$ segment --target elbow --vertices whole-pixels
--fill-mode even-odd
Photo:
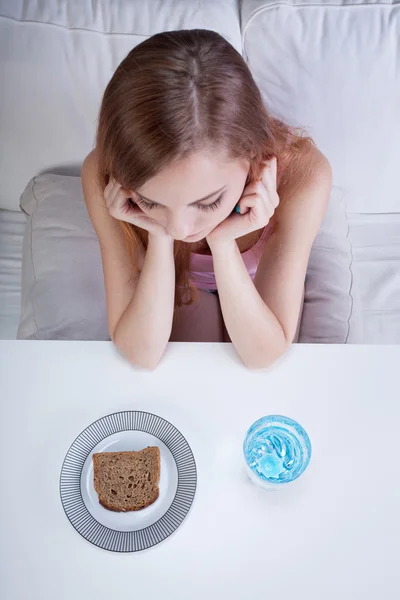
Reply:
[[[159,364],[161,357],[155,358],[151,356],[145,357],[147,356],[133,356],[125,355],[125,357],[132,366],[143,369],[149,371],[154,371]]]
[[[280,358],[284,355],[291,345],[290,341],[284,339],[283,342],[273,348],[271,346],[267,346],[257,349],[257,351],[246,357],[242,357],[242,360],[245,367],[250,370],[257,370],[266,369],[270,367]]]
[[[132,366],[150,371],[154,371],[156,369],[160,362],[162,355],[157,356],[151,353],[139,352],[133,352],[123,348],[117,346],[117,348],[121,354]]]
[[[156,353],[149,348],[147,350],[129,347],[115,336],[111,336],[115,346],[119,352],[132,366],[150,371],[154,371],[159,364],[162,357],[163,352]]]

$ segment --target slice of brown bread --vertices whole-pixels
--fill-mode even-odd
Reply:
[[[94,478],[94,487],[99,497],[99,502],[107,509],[118,512],[136,511],[145,508],[155,502],[159,495],[160,461],[160,452],[157,446],[146,448],[140,451],[102,452],[93,454]]]

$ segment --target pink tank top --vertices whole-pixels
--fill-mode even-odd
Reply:
[[[191,255],[191,278],[196,288],[204,290],[214,290],[217,288],[213,266],[213,260],[212,255],[208,255],[193,253]],[[242,253],[242,257],[247,270],[253,281],[265,246],[266,241],[271,231],[272,227],[268,224],[264,229],[257,243],[250,249]]]

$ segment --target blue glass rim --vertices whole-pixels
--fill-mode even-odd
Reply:
[[[312,445],[309,437],[302,425],[292,418],[282,415],[275,414],[273,415],[266,415],[261,417],[252,424],[248,429],[243,442],[243,454],[247,466],[261,481],[265,481],[270,484],[280,486],[291,482],[299,478],[301,474],[305,471],[309,464],[312,453]],[[249,437],[253,435],[260,426],[267,427],[274,424],[279,427],[281,425],[283,429],[286,427],[293,430],[306,451],[306,458],[301,468],[294,478],[285,480],[269,479],[262,479],[248,464],[246,454],[246,446],[249,441]]]

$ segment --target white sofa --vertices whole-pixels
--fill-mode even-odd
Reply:
[[[400,2],[375,2],[367,0],[284,0],[167,0],[160,2],[149,0],[14,0],[0,0],[0,338],[16,338],[20,319],[22,242],[27,225],[33,227],[20,207],[20,197],[31,178],[44,173],[79,176],[82,161],[93,146],[98,110],[103,91],[115,68],[132,47],[147,37],[163,30],[202,28],[217,30],[243,55],[261,89],[268,108],[290,123],[305,127],[332,163],[335,188],[343,195],[347,213],[346,242],[351,244],[351,262],[348,275],[354,288],[359,290],[359,302],[352,304],[352,318],[362,323],[363,331],[355,340],[370,343],[400,343],[400,190],[399,186],[400,130]]]

